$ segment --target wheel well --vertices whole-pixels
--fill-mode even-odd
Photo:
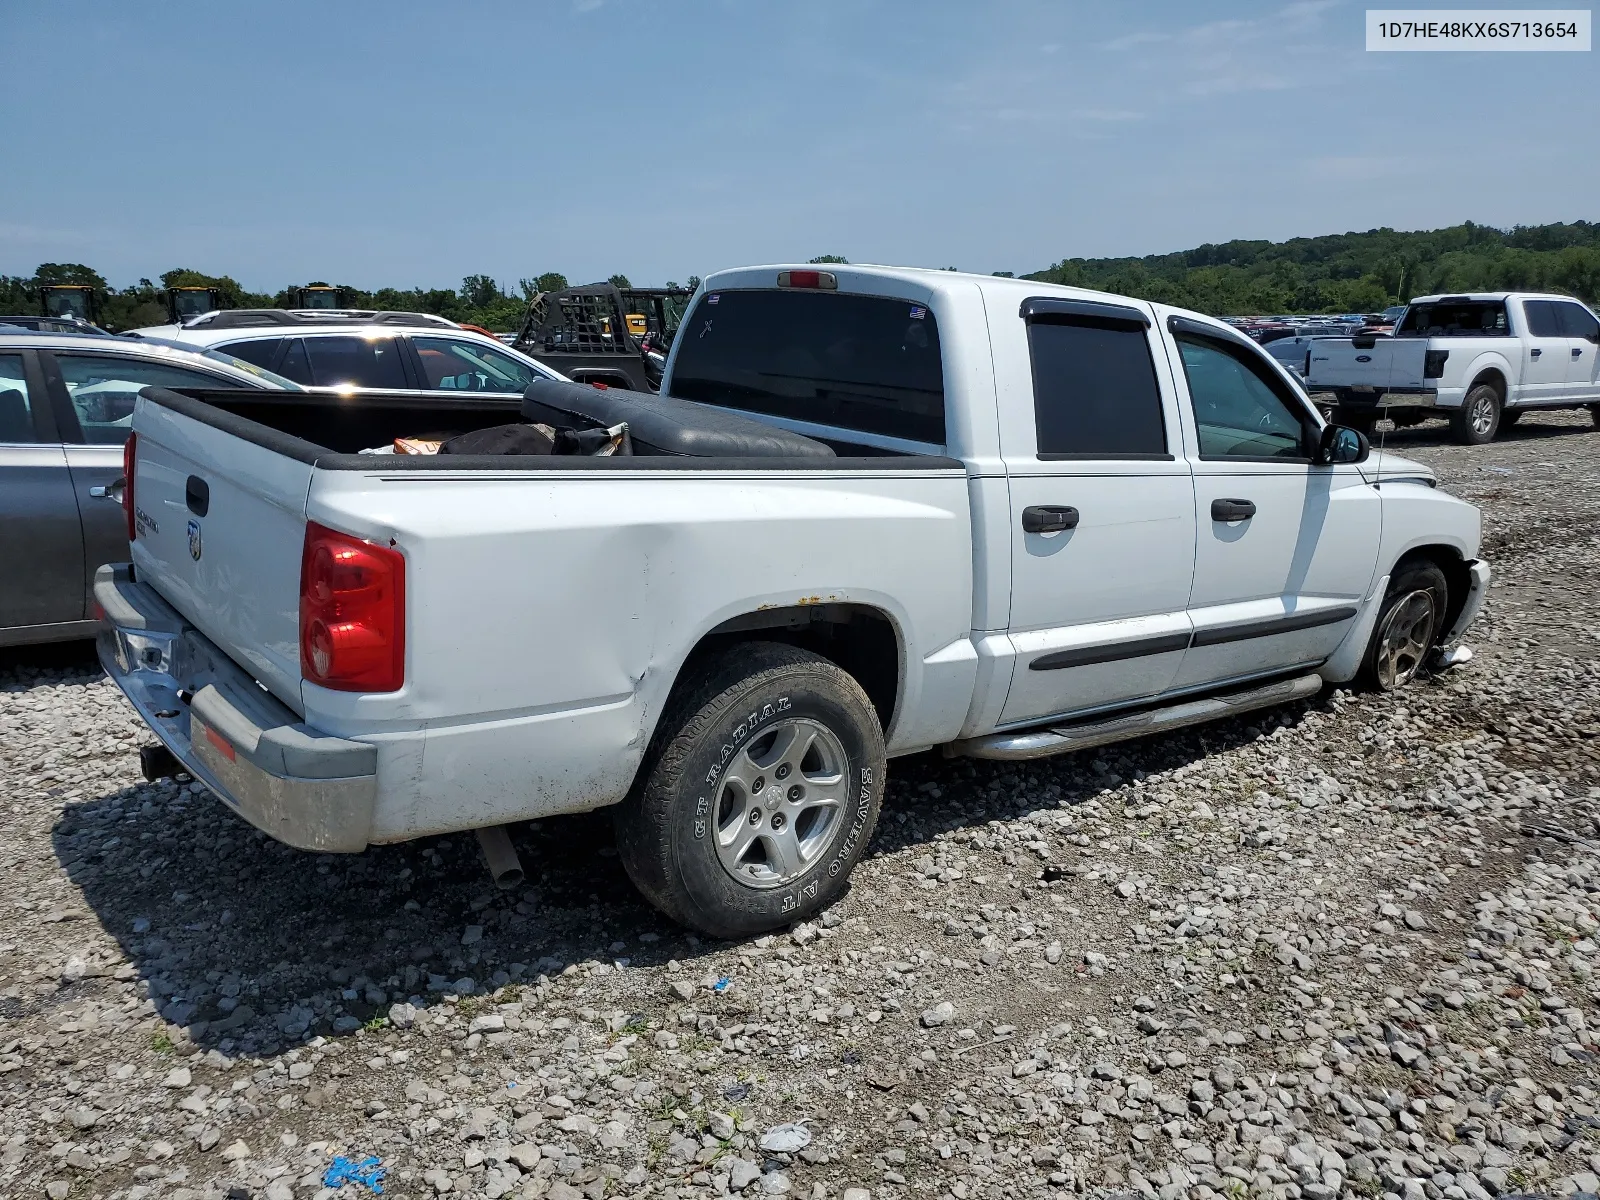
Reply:
[[[1488,384],[1494,388],[1503,403],[1507,395],[1507,386],[1505,377],[1498,369],[1490,368],[1479,373],[1468,387],[1468,392],[1482,384]]]
[[[1431,562],[1439,568],[1446,580],[1448,592],[1442,630],[1449,631],[1465,604],[1471,585],[1469,565],[1453,547],[1441,545],[1429,545],[1410,550],[1396,563],[1392,574],[1397,573],[1406,563],[1422,561]]]
[[[778,641],[805,649],[840,666],[858,682],[873,705],[885,733],[891,726],[898,700],[901,660],[900,640],[895,625],[883,611],[866,606],[840,603],[818,603],[764,609],[725,621],[704,635],[691,652],[684,674],[696,660],[741,641]]]

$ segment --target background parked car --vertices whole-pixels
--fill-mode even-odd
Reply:
[[[475,333],[421,314],[376,314],[371,320],[312,317],[275,310],[211,314],[216,320],[137,332],[167,335],[184,345],[219,349],[310,388],[381,390],[433,390],[519,397],[537,379],[564,379],[560,373],[486,335]],[[415,316],[416,322],[396,319]]]
[[[92,583],[97,566],[127,557],[127,519],[110,488],[122,473],[124,448],[138,391],[147,386],[299,388],[289,381],[229,356],[154,341],[43,332],[0,330],[0,564],[0,646],[86,637],[94,634]]]

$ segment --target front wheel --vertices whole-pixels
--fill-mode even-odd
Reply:
[[[1441,635],[1448,596],[1448,585],[1442,571],[1433,562],[1419,561],[1401,565],[1391,579],[1363,662],[1362,673],[1367,683],[1381,691],[1391,691],[1408,684],[1424,666],[1428,655]]]
[[[1495,388],[1487,384],[1479,384],[1469,391],[1460,408],[1451,414],[1451,428],[1455,440],[1464,445],[1481,445],[1492,441],[1499,428],[1502,410],[1501,398]]]
[[[634,790],[615,813],[619,855],[632,880],[651,902],[675,920],[716,937],[754,935],[805,918],[838,897],[871,836],[879,814],[887,756],[876,711],[856,680],[833,663],[786,644],[740,643],[708,662],[668,705]]]

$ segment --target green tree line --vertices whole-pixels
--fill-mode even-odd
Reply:
[[[1154,300],[1219,315],[1262,313],[1371,312],[1422,294],[1484,290],[1537,290],[1567,293],[1592,302],[1600,298],[1600,223],[1578,222],[1502,229],[1470,223],[1432,231],[1402,232],[1387,228],[1285,241],[1232,241],[1169,254],[1124,258],[1068,258],[1023,278],[1087,287]],[[95,288],[100,323],[117,330],[164,323],[168,319],[163,290],[184,285],[217,287],[226,307],[293,307],[293,287],[274,294],[247,291],[235,278],[178,268],[119,290],[86,264],[46,263],[30,277],[0,275],[0,312],[37,313],[40,285],[77,284]],[[460,288],[366,289],[343,283],[349,307],[428,312],[502,332],[517,329],[532,295],[568,286],[565,276],[552,272],[523,279],[509,292],[486,274],[467,275]],[[841,255],[822,255],[811,261],[845,263]],[[629,287],[626,275],[613,275],[612,283]]]
[[[1232,241],[1169,254],[1124,258],[1069,258],[1023,278],[1110,291],[1219,315],[1375,311],[1419,295],[1473,291],[1522,290],[1562,292],[1593,302],[1600,297],[1600,223],[1578,222],[1502,229],[1470,223],[1432,231],[1402,232],[1387,228],[1285,241]]]
[[[85,264],[45,263],[31,277],[0,275],[0,313],[39,314],[39,287],[62,284],[92,287],[100,325],[116,331],[168,323],[169,317],[165,296],[167,289],[192,286],[217,288],[224,308],[295,307],[298,286],[329,286],[324,280],[288,287],[276,293],[251,292],[230,275],[215,276],[189,269],[176,269],[161,273],[158,283],[144,277],[131,287],[111,288],[104,276]],[[553,271],[520,280],[515,292],[504,291],[491,276],[480,274],[465,277],[460,288],[382,288],[371,291],[343,283],[345,307],[432,313],[498,331],[513,331],[520,325],[530,298],[538,292],[559,290],[569,285],[565,276]],[[621,287],[630,286],[625,276],[617,275],[610,280]]]

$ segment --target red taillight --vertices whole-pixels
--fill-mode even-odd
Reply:
[[[136,538],[134,495],[134,483],[137,435],[130,433],[124,444],[123,453],[123,486],[121,502],[125,515],[128,538],[130,542]]]
[[[398,551],[308,522],[303,545],[299,608],[299,637],[302,676],[309,682],[334,690],[373,692],[397,691],[404,683],[404,558]]]
[[[778,272],[777,285],[783,288],[837,290],[837,279],[835,274],[831,272],[812,270],[790,270]]]

